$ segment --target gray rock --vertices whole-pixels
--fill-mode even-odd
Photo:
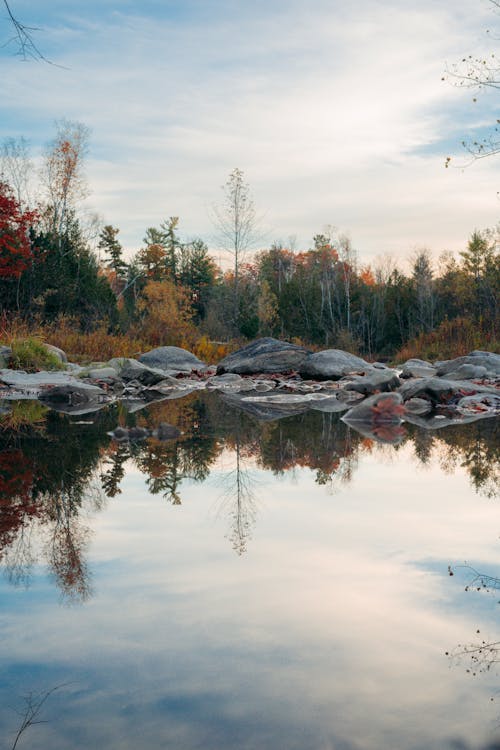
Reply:
[[[405,409],[405,415],[410,414],[419,416],[423,416],[431,412],[433,408],[432,404],[429,400],[422,398],[415,397],[408,400],[404,403]]]
[[[254,399],[250,399],[246,396],[239,394],[222,393],[221,398],[229,405],[233,408],[239,409],[260,421],[274,421],[279,419],[304,413],[309,410],[310,404],[303,400],[297,402],[288,400],[280,401],[275,400],[271,401],[263,395]]]
[[[467,416],[498,416],[500,413],[500,394],[488,394],[482,393],[464,397],[458,403],[456,407],[458,412]]]
[[[500,354],[489,352],[476,350],[467,355],[451,360],[444,361],[436,363],[438,376],[443,376],[451,372],[457,371],[460,366],[466,364],[485,367],[488,372],[500,377]]]
[[[217,375],[225,373],[250,374],[263,373],[280,373],[298,369],[308,354],[308,350],[303,347],[298,346],[272,338],[261,338],[224,358],[217,366]]]
[[[43,371],[36,373],[29,373],[19,370],[4,369],[0,371],[0,381],[8,385],[10,389],[23,397],[30,397],[37,398],[40,392],[46,387],[68,385],[76,388],[87,385],[69,373],[58,371]]]
[[[161,346],[143,354],[139,358],[139,362],[149,367],[164,370],[170,373],[189,373],[193,371],[198,371],[206,369],[207,365],[190,352],[182,348],[173,346]]]
[[[102,365],[95,366],[91,364],[91,366],[84,368],[78,373],[78,377],[83,378],[88,378],[92,380],[101,380],[112,381],[118,379],[118,374],[116,368],[110,366]]]
[[[395,390],[402,384],[395,371],[388,369],[383,370],[375,370],[366,375],[356,376],[345,386],[346,390],[351,390],[366,395],[372,394],[378,392],[386,392]]]
[[[418,377],[432,377],[436,375],[437,371],[436,367],[429,362],[415,358],[411,358],[404,363],[402,367],[400,377],[403,379]]]
[[[492,415],[480,413],[473,416],[466,416],[458,412],[451,415],[430,414],[429,416],[423,416],[412,414],[405,414],[405,421],[409,423],[429,431],[441,429],[458,424],[462,425],[472,423]]]
[[[11,357],[12,353],[12,349],[8,346],[0,345],[0,368],[2,369],[8,367]]]
[[[52,354],[56,356],[60,363],[64,364],[68,362],[67,354],[60,348],[50,344],[44,343],[44,347]]]
[[[299,368],[299,372],[301,376],[305,378],[326,379],[339,379],[351,373],[368,372],[372,370],[371,365],[361,358],[342,350],[330,349],[307,355]]]
[[[56,385],[41,392],[38,399],[46,403],[56,403],[79,407],[91,403],[102,403],[106,398],[106,392],[100,388],[91,384],[81,383],[76,384],[68,384]]]
[[[119,377],[125,382],[136,381],[142,385],[147,386],[156,384],[165,379],[166,375],[166,371],[150,367],[132,358],[112,358],[107,365],[114,369]]]
[[[367,398],[361,403],[350,409],[342,419],[348,423],[355,422],[363,422],[371,424],[397,424],[401,423],[404,410],[402,403],[402,399],[399,393],[394,392],[392,393],[383,393],[375,394]]]
[[[485,366],[469,364],[462,364],[455,370],[450,371],[446,375],[446,380],[457,380],[480,379],[487,377],[488,371]]]
[[[497,393],[497,390],[492,386],[485,386],[467,381],[453,381],[437,377],[431,378],[423,378],[406,381],[398,390],[404,401],[414,398],[426,398],[434,404],[445,403],[462,390],[464,390],[471,395],[471,391],[478,393]]]

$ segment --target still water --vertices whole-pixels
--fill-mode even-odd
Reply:
[[[314,411],[274,421],[261,421],[228,405],[216,394],[204,394],[154,405],[131,414],[116,406],[91,417],[61,415],[32,404],[31,427],[0,431],[0,538],[2,574],[0,580],[0,747],[11,749],[26,717],[45,698],[33,721],[18,737],[17,750],[119,749],[240,750],[476,750],[495,747],[500,735],[500,580],[499,428],[495,418],[429,433],[409,427],[390,444],[377,443],[348,428],[336,415]],[[115,442],[107,433],[119,424],[153,426],[165,420],[183,430],[178,441]]]

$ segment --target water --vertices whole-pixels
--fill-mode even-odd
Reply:
[[[203,750],[275,750],[420,750],[489,748],[500,736],[500,644],[500,593],[495,576],[500,574],[499,438],[497,420],[492,419],[428,434],[409,427],[395,445],[377,444],[347,427],[336,415],[314,412],[263,423],[225,404],[219,396],[208,393],[160,403],[131,415],[115,407],[89,418],[40,412],[36,426],[14,437],[7,430],[0,435],[0,542],[2,546],[1,609],[0,747],[11,748],[28,709],[47,696],[33,724],[20,735],[17,748],[64,750],[78,748]],[[178,425],[184,433],[177,442],[116,443],[107,433],[119,423],[153,426],[163,421]],[[484,641],[490,645],[479,668],[467,649]],[[493,578],[474,581],[473,569]]]

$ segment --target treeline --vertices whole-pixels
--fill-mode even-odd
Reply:
[[[35,327],[64,319],[84,333],[105,329],[107,333],[123,334],[149,345],[172,344],[195,348],[200,339],[226,342],[269,335],[323,347],[346,348],[369,357],[394,356],[396,351],[437,357],[473,348],[496,348],[498,339],[500,262],[497,231],[474,231],[457,259],[446,253],[435,270],[427,250],[417,251],[407,275],[388,260],[374,267],[360,264],[347,236],[315,235],[309,249],[297,253],[277,242],[248,258],[248,245],[255,232],[253,206],[241,170],[233,170],[225,187],[225,206],[216,216],[233,263],[230,271],[218,268],[201,237],[188,242],[180,240],[178,217],[170,217],[155,227],[146,228],[143,245],[131,259],[125,258],[117,227],[82,220],[77,203],[87,194],[82,168],[89,133],[78,123],[62,122],[46,153],[39,181],[41,191],[36,203],[29,200],[29,160],[22,140],[4,142],[0,191],[0,306],[4,321],[13,314]]]

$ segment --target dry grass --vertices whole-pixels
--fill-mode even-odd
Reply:
[[[51,324],[29,324],[19,316],[3,314],[0,318],[0,342],[12,346],[13,342],[20,342],[29,340],[51,344],[63,350],[72,362],[84,363],[108,360],[115,357],[135,357],[159,345],[170,345],[172,341],[166,340],[162,341],[157,335],[154,342],[134,331],[128,334],[109,333],[106,326],[101,326],[90,332],[80,332],[78,320],[68,317],[61,317]],[[216,363],[238,346],[238,342],[212,342],[205,335],[199,338],[175,343],[191,351],[202,360],[210,364]]]
[[[443,321],[437,329],[429,333],[422,333],[399,350],[394,358],[394,362],[403,362],[411,358],[420,358],[431,361],[450,359],[468,354],[474,350],[485,350],[495,352],[500,352],[500,343],[492,332],[468,319],[458,318],[456,319]]]

